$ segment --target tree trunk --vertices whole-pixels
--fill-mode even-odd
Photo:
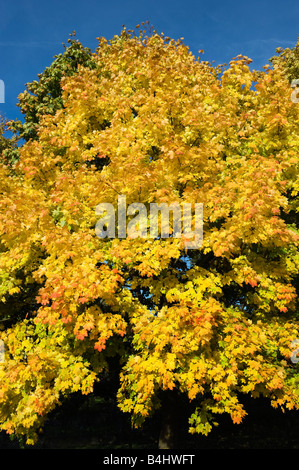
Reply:
[[[174,449],[178,447],[179,442],[178,435],[179,431],[180,415],[180,405],[176,391],[166,390],[162,398],[161,426],[160,431],[158,447],[160,449]]]

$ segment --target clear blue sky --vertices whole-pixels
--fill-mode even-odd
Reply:
[[[21,114],[16,106],[18,94],[25,90],[25,83],[32,81],[53,61],[53,56],[63,51],[62,42],[66,43],[70,33],[75,29],[78,40],[93,50],[97,47],[97,37],[102,36],[110,39],[121,31],[123,24],[129,29],[148,19],[157,31],[176,39],[184,36],[184,41],[196,56],[199,49],[205,50],[204,60],[215,60],[216,64],[228,62],[238,54],[248,55],[253,61],[252,68],[259,69],[273,56],[277,47],[295,47],[299,33],[299,0],[293,0],[252,0],[248,2],[240,0],[147,0],[97,0],[26,0],[2,1],[0,11],[0,77],[5,83],[5,103],[0,105],[0,113],[6,115],[7,119],[21,118]]]

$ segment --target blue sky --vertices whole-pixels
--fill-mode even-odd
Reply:
[[[248,2],[233,0],[180,0],[115,0],[111,1],[107,0],[52,0],[47,2],[43,0],[7,1],[2,0],[0,11],[0,78],[5,82],[5,103],[0,105],[0,113],[5,115],[8,119],[23,118],[16,105],[18,96],[25,88],[25,84],[37,78],[37,74],[43,71],[53,60],[53,56],[63,51],[62,42],[66,43],[70,33],[75,29],[78,40],[93,50],[97,47],[97,37],[102,36],[110,39],[121,31],[123,23],[129,29],[148,19],[156,30],[175,39],[182,37],[196,57],[199,49],[205,50],[204,60],[215,60],[216,64],[228,62],[238,54],[248,55],[253,61],[252,68],[259,69],[273,56],[277,47],[295,47],[299,33],[299,0],[270,1],[254,0]]]

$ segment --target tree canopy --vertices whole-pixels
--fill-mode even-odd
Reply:
[[[277,48],[276,51],[277,55],[273,56],[270,60],[274,67],[276,64],[283,69],[287,77],[290,82],[295,79],[299,79],[299,36],[296,46],[293,48],[287,48],[283,49],[282,47]]]
[[[22,135],[27,141],[20,148],[20,160],[13,165],[13,174],[4,163],[0,165],[1,190],[0,211],[0,297],[3,326],[0,336],[5,345],[5,362],[0,365],[0,427],[8,433],[26,437],[28,443],[34,443],[48,414],[66,396],[76,391],[88,394],[109,366],[109,357],[119,357],[121,367],[118,403],[122,411],[130,413],[135,426],[139,426],[159,408],[162,390],[179,391],[195,406],[189,420],[190,432],[208,434],[218,414],[228,413],[234,423],[240,423],[247,414],[241,401],[244,394],[267,397],[273,406],[285,409],[299,408],[298,369],[290,359],[293,340],[298,337],[298,194],[299,106],[290,100],[290,85],[280,61],[260,72],[251,71],[249,57],[234,57],[227,67],[216,67],[194,56],[184,43],[156,33],[149,35],[140,27],[136,32],[124,30],[110,41],[101,37],[96,52],[76,65],[76,73],[54,74],[51,98],[43,98],[38,112],[31,112],[37,99],[24,93],[21,103],[29,109]],[[147,208],[152,203],[203,204],[203,243],[199,249],[186,250],[183,237],[129,238],[98,238],[94,230],[99,217],[94,210],[100,202],[110,203],[117,209],[118,195],[126,195],[127,205],[141,201]]]
[[[63,102],[61,96],[62,92],[60,83],[63,76],[69,76],[77,73],[78,64],[93,69],[96,65],[92,58],[92,54],[90,49],[82,46],[79,40],[75,39],[75,31],[68,40],[68,46],[64,45],[64,52],[57,55],[51,65],[38,75],[38,79],[26,84],[26,90],[19,95],[17,104],[24,116],[25,122],[17,121],[12,121],[12,128],[22,140],[37,139],[37,130],[40,117],[45,114],[49,114],[54,115],[57,110],[63,107]]]

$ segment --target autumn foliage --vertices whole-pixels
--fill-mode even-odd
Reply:
[[[250,70],[250,58],[237,56],[225,67],[215,67],[192,54],[184,44],[155,33],[147,36],[140,27],[134,34],[125,30],[109,42],[102,37],[93,59],[97,66],[90,68],[79,64],[77,74],[62,78],[62,106],[53,114],[44,114],[39,119],[36,139],[29,139],[20,149],[20,160],[11,167],[1,163],[0,236],[0,319],[3,324],[0,336],[5,345],[5,362],[0,365],[0,427],[8,433],[25,437],[29,444],[35,442],[48,413],[70,394],[77,391],[89,394],[108,366],[110,356],[120,357],[121,371],[117,400],[122,411],[131,413],[133,423],[138,426],[158,408],[161,390],[178,390],[186,395],[195,407],[189,421],[191,433],[209,433],[218,413],[228,413],[236,424],[247,415],[242,403],[243,394],[268,397],[272,406],[287,409],[299,408],[298,367],[290,360],[292,340],[299,338],[298,305],[298,198],[299,106],[290,100],[290,84],[278,63],[259,72]],[[95,207],[102,202],[110,202],[116,207],[119,193],[126,195],[127,203],[203,203],[203,244],[199,250],[185,250],[183,239],[97,238]]]

